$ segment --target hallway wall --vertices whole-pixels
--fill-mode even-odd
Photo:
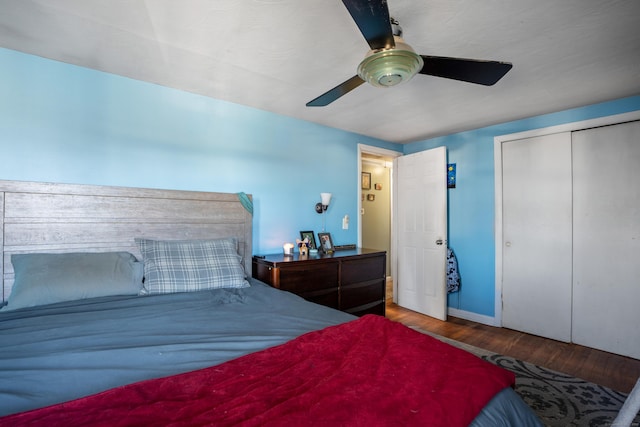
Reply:
[[[362,228],[362,246],[367,248],[383,250],[387,251],[387,264],[386,271],[389,276],[391,272],[390,268],[391,214],[391,193],[390,189],[391,185],[390,174],[391,169],[378,165],[363,161],[362,168],[362,172],[371,173],[371,189],[362,189],[362,207],[365,214],[361,214]],[[376,184],[380,186],[380,190],[376,190]],[[374,200],[368,200],[372,196]]]

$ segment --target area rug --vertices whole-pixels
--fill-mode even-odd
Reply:
[[[495,353],[415,328],[420,331],[472,353],[494,364],[514,372],[516,376],[515,390],[534,411],[545,426],[554,427],[581,426],[612,426],[613,422],[625,400],[627,395],[599,385],[533,364]],[[634,420],[631,426],[640,426],[640,414]]]

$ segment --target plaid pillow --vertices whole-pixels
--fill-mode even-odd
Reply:
[[[241,257],[237,252],[235,239],[227,239],[179,241],[158,241],[143,239],[134,239],[140,249],[144,263],[144,288],[141,294],[152,294],[186,292],[220,288],[240,288],[249,286],[241,262]]]

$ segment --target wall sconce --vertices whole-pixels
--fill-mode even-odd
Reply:
[[[330,203],[331,198],[332,194],[330,193],[321,193],[321,202],[320,202],[315,205],[315,209],[317,213],[321,214],[325,211],[326,211]]]
[[[321,197],[321,202],[320,202],[315,205],[315,209],[317,213],[322,214],[327,210],[330,203],[331,198],[332,194],[330,193],[320,193]],[[323,219],[322,230],[324,233],[325,229],[325,215],[323,215],[322,218]]]

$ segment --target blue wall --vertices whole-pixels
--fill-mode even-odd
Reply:
[[[404,153],[409,154],[440,146],[447,146],[448,162],[457,164],[456,189],[448,189],[449,215],[448,233],[449,245],[457,256],[462,283],[461,292],[449,295],[449,307],[492,317],[495,315],[495,241],[494,237],[495,203],[494,160],[494,136],[509,134],[633,111],[640,110],[640,96],[628,98],[497,125],[409,144],[404,147]]]
[[[357,219],[357,143],[402,151],[398,145],[230,103],[0,48],[0,179],[228,192],[243,191],[254,195],[254,253],[282,251],[282,243],[299,237],[299,230],[321,231],[321,216],[315,213],[314,206],[320,199],[319,192],[333,192],[332,203],[327,213],[327,231],[331,232],[336,244],[355,243],[358,237],[355,222],[346,232],[341,226],[344,214]]]
[[[254,195],[254,253],[278,252],[283,242],[295,239],[301,229],[320,231],[322,222],[313,209],[321,191],[333,192],[334,198],[327,214],[327,231],[331,232],[336,244],[355,243],[357,238],[355,221],[347,231],[341,230],[341,218],[346,214],[357,220],[357,144],[361,143],[404,152],[408,154],[439,146],[447,146],[449,162],[457,164],[457,188],[449,191],[449,242],[458,257],[463,284],[461,292],[450,297],[449,306],[489,317],[494,315],[494,185],[493,140],[495,136],[626,112],[640,109],[640,96],[498,125],[418,142],[402,146],[226,102],[7,50],[0,50],[0,179],[229,192],[243,191]]]

